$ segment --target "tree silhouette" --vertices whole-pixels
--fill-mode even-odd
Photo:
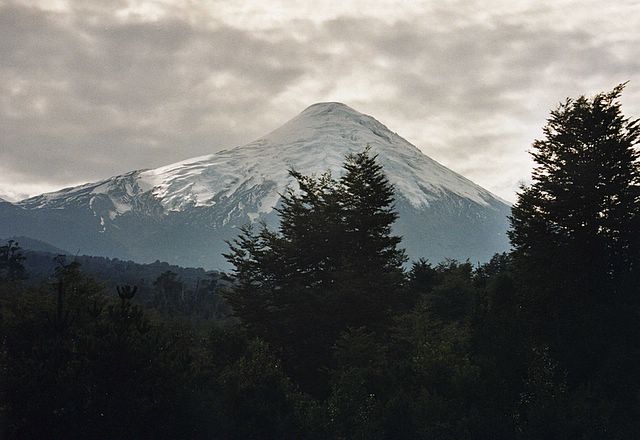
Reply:
[[[396,301],[403,278],[402,264],[405,260],[404,252],[397,248],[401,238],[391,235],[391,226],[397,216],[393,209],[393,189],[369,149],[346,157],[344,177],[337,181],[327,174],[318,177],[304,176],[292,170],[291,174],[297,181],[300,190],[288,189],[278,210],[281,222],[279,232],[273,232],[264,227],[257,233],[247,227],[230,246],[231,250],[226,256],[234,266],[238,286],[226,296],[237,314],[250,330],[279,349],[292,377],[314,392],[326,391],[326,369],[331,359],[331,349],[340,333],[350,327],[371,326],[380,327]]]
[[[520,303],[532,340],[539,352],[549,347],[548,356],[567,372],[567,384],[572,391],[587,386],[598,404],[584,409],[581,418],[601,421],[599,425],[623,431],[622,425],[611,421],[619,416],[625,418],[637,407],[638,387],[637,365],[640,360],[640,340],[630,336],[640,334],[637,316],[640,304],[640,233],[640,174],[638,145],[640,138],[639,120],[623,116],[619,100],[624,85],[619,85],[610,92],[598,94],[592,98],[568,99],[553,111],[544,129],[544,139],[534,141],[532,155],[536,163],[530,187],[522,187],[512,211],[510,236],[518,278],[523,286]],[[596,407],[605,401],[616,409],[611,413]]]

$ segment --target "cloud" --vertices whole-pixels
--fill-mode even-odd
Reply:
[[[532,164],[526,152],[550,111],[563,97],[595,93],[631,79],[624,97],[626,113],[640,114],[639,42],[640,11],[636,5],[622,1],[604,7],[592,1],[521,2],[516,5],[506,1],[406,2],[387,0],[377,3],[330,1],[292,3],[276,1],[251,7],[228,2],[134,1],[71,1],[43,2],[28,0],[0,4],[0,174],[0,192],[17,197],[83,181],[95,180],[134,169],[153,167],[247,142],[273,129],[309,105],[319,101],[341,101],[374,116],[439,161],[511,201],[519,181],[527,178]]]
[[[307,55],[299,43],[270,42],[224,25],[208,28],[196,27],[187,22],[170,18],[157,22],[123,22],[110,15],[86,16],[79,14],[58,14],[11,4],[0,9],[0,23],[2,30],[0,81],[2,96],[0,127],[3,133],[0,157],[4,167],[17,169],[36,178],[45,175],[54,182],[93,178],[131,168],[154,166],[196,154],[203,154],[260,133],[261,126],[241,128],[244,119],[250,121],[268,109],[268,97],[282,89],[303,72],[299,67]]]
[[[614,42],[601,38],[601,26],[557,26],[561,21],[548,20],[555,10],[537,11],[546,20],[536,21],[530,18],[496,15],[481,21],[449,19],[450,10],[443,15],[414,17],[388,26],[379,20],[341,19],[326,23],[331,35],[349,44],[340,52],[357,61],[351,68],[361,70],[355,77],[378,76],[381,83],[392,85],[394,91],[381,97],[373,93],[364,99],[368,107],[383,110],[373,113],[393,128],[402,127],[401,133],[428,154],[508,199],[512,200],[519,182],[528,177],[532,162],[526,152],[535,137],[539,137],[549,110],[565,97],[596,93],[637,76],[639,58],[638,33],[626,34],[617,29],[621,39]],[[633,115],[640,109],[639,87],[632,82],[625,94]],[[615,32],[617,26],[604,20]],[[373,60],[362,64],[363,58]]]

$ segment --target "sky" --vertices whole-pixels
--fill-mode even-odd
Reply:
[[[519,185],[528,182],[533,164],[528,153],[533,140],[540,137],[548,113],[566,98],[611,90],[617,84],[628,81],[622,100],[625,115],[640,117],[640,1],[617,1],[411,0],[258,0],[254,1],[0,0],[0,197],[14,200],[143,168],[151,168],[247,143],[273,130],[315,102],[339,101],[376,118],[434,159],[507,200],[514,202]]]

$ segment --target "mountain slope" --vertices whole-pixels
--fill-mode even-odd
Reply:
[[[11,236],[13,237],[0,238],[0,244],[3,245],[11,240],[17,243],[21,249],[26,250],[38,252],[42,252],[54,255],[68,255],[71,253],[69,252],[51,245],[50,244],[40,240],[33,239],[29,237],[21,236]]]
[[[128,257],[143,261],[162,259],[176,263],[209,267],[226,267],[220,253],[227,250],[224,241],[235,237],[239,225],[263,220],[274,227],[278,222],[274,209],[284,188],[293,182],[286,170],[293,168],[306,174],[330,171],[339,176],[345,155],[370,145],[396,189],[396,205],[400,215],[395,230],[406,238],[403,243],[412,257],[426,256],[436,261],[446,257],[486,260],[492,253],[507,249],[506,235],[508,205],[491,193],[433,160],[375,119],[340,103],[319,103],[311,106],[278,129],[247,145],[153,169],[134,171],[105,180],[34,197],[15,204],[15,208],[34,216],[59,217],[52,222],[63,229],[66,221],[81,224],[74,227],[95,237],[95,241],[85,245],[92,249],[100,246],[99,255]],[[49,238],[45,229],[35,234],[20,230],[20,234],[46,240],[57,246],[73,249],[64,237]],[[17,232],[5,231],[0,222],[0,234],[9,235]]]

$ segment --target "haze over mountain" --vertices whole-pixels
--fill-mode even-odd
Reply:
[[[287,173],[292,168],[305,174],[330,171],[339,177],[345,155],[370,146],[396,190],[396,207],[400,215],[394,231],[403,236],[403,244],[411,258],[426,257],[436,262],[445,258],[470,259],[474,262],[486,260],[494,253],[508,248],[506,234],[509,205],[491,193],[426,156],[417,148],[373,118],[340,103],[319,103],[311,106],[282,126],[262,138],[243,146],[149,170],[138,170],[104,180],[37,196],[15,203],[0,203],[0,236],[22,235],[46,241],[56,246],[85,254],[130,258],[144,263],[158,259],[178,264],[211,268],[228,268],[221,254],[228,249],[224,241],[234,238],[242,224],[263,221],[274,228],[277,223],[276,206],[284,189],[295,181]]]

